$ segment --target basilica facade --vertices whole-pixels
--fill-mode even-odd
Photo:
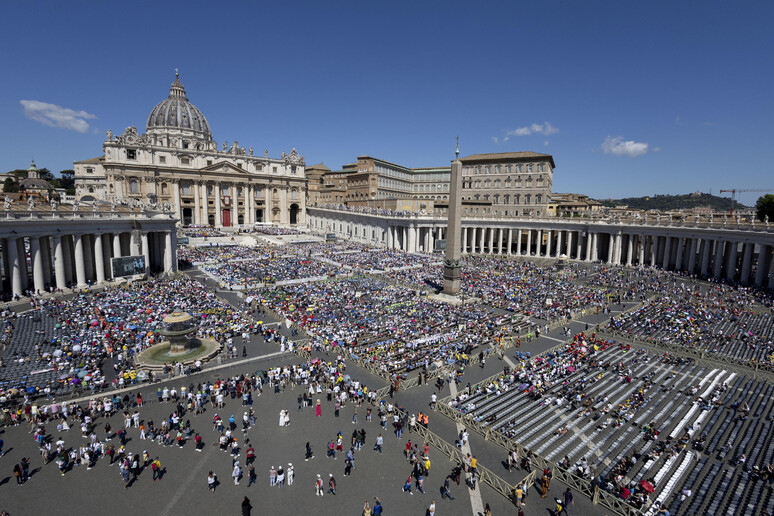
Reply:
[[[168,97],[153,108],[147,120],[145,132],[140,134],[134,126],[128,127],[119,136],[107,131],[102,156],[74,163],[76,191],[78,201],[113,202],[120,204],[161,206],[170,209],[182,225],[209,225],[217,227],[245,226],[260,222],[301,225],[306,223],[306,183],[304,158],[293,149],[288,155],[284,151],[280,158],[270,158],[267,151],[255,156],[252,146],[247,150],[236,142],[222,142],[220,149],[213,137],[207,120],[198,108],[188,101],[185,90],[177,74]]]

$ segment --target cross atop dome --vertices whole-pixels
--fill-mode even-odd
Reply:
[[[170,98],[180,98],[187,99],[184,87],[183,86],[179,79],[179,72],[177,68],[175,68],[175,80],[172,84],[170,90]]]

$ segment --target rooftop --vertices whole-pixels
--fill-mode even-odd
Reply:
[[[484,161],[493,162],[511,160],[530,160],[540,158],[547,159],[551,164],[552,168],[556,167],[552,156],[548,154],[538,153],[530,151],[521,151],[519,152],[491,153],[475,154],[461,158],[460,161],[465,162]]]

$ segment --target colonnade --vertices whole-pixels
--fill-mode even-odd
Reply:
[[[774,288],[774,227],[759,224],[757,229],[650,225],[617,223],[613,221],[567,221],[560,219],[529,220],[491,220],[484,223],[465,218],[462,222],[461,250],[463,254],[481,254],[556,258],[630,266],[645,265],[752,285]],[[440,218],[413,216],[398,217],[313,207],[309,209],[310,228],[314,230],[334,233],[338,236],[372,245],[379,245],[408,252],[432,252],[440,250],[437,241],[445,237],[446,221]]]
[[[2,249],[1,267],[3,290],[13,296],[21,296],[26,291],[40,292],[71,287],[84,287],[90,284],[98,284],[114,277],[111,258],[143,256],[145,271],[172,273],[177,270],[175,221],[171,219],[161,220],[148,219],[146,224],[140,223],[137,218],[127,219],[117,218],[92,220],[43,217],[31,220],[0,220],[0,245]]]

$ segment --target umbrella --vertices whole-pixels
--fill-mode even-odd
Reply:
[[[34,393],[36,390],[36,388],[34,387],[28,387],[26,390],[27,393],[30,394]]]
[[[71,384],[76,385],[80,383],[81,381],[81,379],[79,378],[74,378],[70,380],[70,382]]]
[[[649,482],[644,480],[640,482],[640,484],[645,491],[649,493],[653,493],[655,489],[654,490],[654,486]]]
[[[79,379],[80,378],[83,378],[87,376],[88,374],[89,373],[85,370],[81,370],[78,374]]]

